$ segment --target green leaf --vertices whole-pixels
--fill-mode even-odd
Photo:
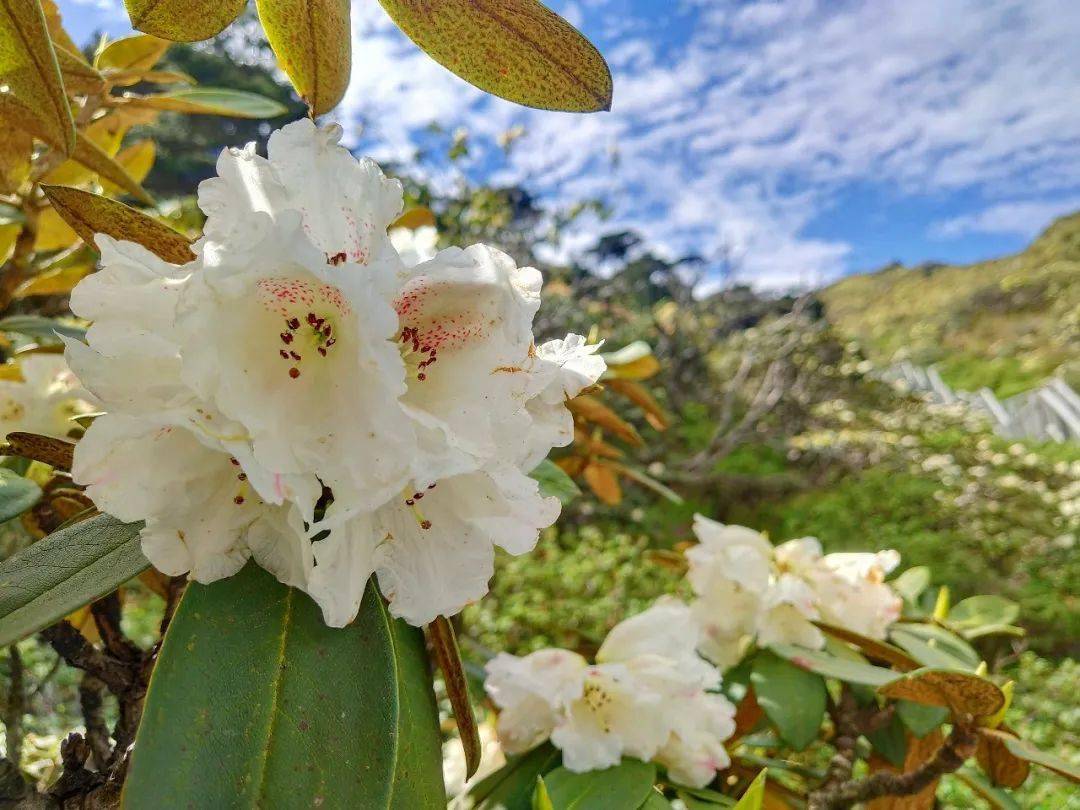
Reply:
[[[42,496],[42,490],[36,483],[6,468],[0,468],[0,524],[21,514],[36,504]]]
[[[547,773],[561,760],[561,754],[550,743],[546,742],[520,756],[510,757],[504,766],[475,784],[469,792],[469,796],[478,810],[493,810],[498,807],[504,810],[530,810],[532,793],[537,777]]]
[[[1019,616],[1020,608],[1017,603],[998,595],[980,595],[967,598],[956,604],[950,611],[947,618],[949,623],[963,629],[973,629],[988,625],[1011,625]]]
[[[912,604],[916,603],[921,594],[929,587],[931,580],[931,570],[925,566],[916,566],[906,570],[890,583],[893,589],[904,599]]]
[[[652,791],[656,776],[656,765],[633,759],[624,759],[620,764],[603,770],[575,774],[564,767],[559,767],[544,778],[552,805],[557,810],[607,810],[615,808],[638,808]]]
[[[899,718],[910,731],[918,738],[922,738],[943,724],[949,717],[949,710],[945,707],[925,705],[905,700],[898,700],[896,712]]]
[[[540,495],[547,497],[556,496],[564,507],[569,505],[573,500],[581,495],[581,491],[575,482],[560,467],[546,458],[528,474],[539,482]]]
[[[124,0],[133,28],[171,41],[190,42],[207,39],[216,35],[232,22],[243,10],[247,0]]]
[[[532,810],[554,810],[553,806],[544,781],[543,777],[538,775],[532,799]]]
[[[822,677],[799,667],[767,651],[761,651],[754,659],[751,681],[758,703],[784,740],[797,750],[803,750],[816,739],[825,714],[826,702],[826,687]]]
[[[767,770],[761,770],[739,800],[735,806],[734,810],[761,810],[764,802],[765,794],[765,786],[767,775]]]
[[[139,546],[140,524],[125,524],[108,515],[98,515],[51,534],[0,563],[0,645],[7,645],[53,624],[78,608],[108,593],[150,566]]]
[[[256,5],[268,41],[280,64],[301,97],[316,116],[328,112],[340,102],[348,85],[351,71],[350,0],[257,0]],[[427,12],[436,15],[444,0],[437,4],[431,4]]]
[[[5,129],[13,126],[30,133],[66,154],[75,147],[75,125],[65,93],[57,58],[48,32],[46,19],[38,0],[0,0],[0,118]]]
[[[974,671],[980,662],[978,654],[964,641],[958,637],[933,625],[925,624],[904,624],[893,628],[890,632],[890,639],[923,665],[928,667]]]
[[[1029,742],[999,730],[982,729],[982,733],[991,735],[1000,740],[1006,747],[1010,753],[1019,758],[1048,769],[1074,782],[1080,783],[1080,766],[1065,760],[1053,754],[1040,750]]]
[[[60,344],[57,335],[82,339],[86,333],[86,328],[70,323],[37,315],[13,315],[0,319],[0,331],[17,333],[31,338],[36,341],[55,344]]]
[[[993,810],[1022,810],[1021,806],[1006,790],[992,785],[984,775],[969,767],[963,767],[954,773],[955,777],[959,779],[986,801]]]
[[[589,112],[610,109],[612,92],[611,74],[603,57],[575,28],[536,0],[441,0],[437,4],[417,0],[379,0],[398,26],[435,61],[484,91],[526,106],[575,112]]]
[[[874,749],[890,763],[903,771],[907,750],[907,739],[904,725],[898,717],[894,715],[889,723],[866,734]]]
[[[672,806],[670,802],[658,790],[654,789],[648,796],[644,802],[636,810],[671,810]]]
[[[72,227],[87,245],[94,246],[96,234],[103,233],[116,239],[136,242],[171,264],[185,264],[195,258],[187,238],[166,225],[127,205],[90,192],[63,186],[42,185],[42,189],[60,217]]]
[[[825,651],[811,650],[793,645],[781,644],[772,644],[769,648],[782,658],[802,669],[850,683],[878,686],[896,679],[896,673],[891,670],[850,659],[838,657]]]
[[[285,114],[289,111],[278,102],[260,95],[244,91],[209,87],[197,87],[144,96],[132,96],[127,99],[127,106],[194,114],[208,114],[244,118],[274,118]]]
[[[390,807],[426,809],[444,806],[438,715],[421,631],[391,618],[376,588],[370,583],[356,620],[343,630],[326,626],[317,605],[304,593],[285,586],[251,562],[238,575],[207,585],[190,585],[169,628],[151,680],[124,795],[124,806],[233,808]]]

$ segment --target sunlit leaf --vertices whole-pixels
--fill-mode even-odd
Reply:
[[[124,136],[131,125],[126,119],[113,112],[95,120],[81,130],[79,136],[94,143],[103,152],[110,157],[117,154]],[[96,172],[76,159],[68,159],[45,175],[43,182],[56,185],[82,185],[94,181]]]
[[[763,769],[757,775],[735,805],[733,810],[761,810],[765,797],[765,791],[767,775],[767,771]]]
[[[615,471],[609,466],[600,462],[591,462],[584,468],[583,475],[585,482],[601,502],[611,506],[615,506],[622,502],[622,492]]]
[[[631,444],[638,446],[643,446],[644,442],[635,428],[620,417],[609,407],[598,399],[590,395],[582,394],[568,401],[567,406],[573,414],[612,433],[619,438]]]
[[[436,217],[431,210],[424,206],[417,206],[406,211],[396,220],[390,225],[390,229],[399,228],[415,229],[426,226],[436,226]]]
[[[59,267],[37,275],[23,282],[14,292],[14,298],[19,299],[41,295],[62,295],[70,293],[74,286],[87,275],[94,270],[94,263],[92,259],[88,259],[80,263]]]
[[[968,673],[927,668],[914,671],[880,687],[877,692],[887,697],[906,700],[925,705],[946,707],[959,718],[968,715],[976,717],[991,715],[998,711],[1005,701],[1005,696],[999,687],[991,681]]]
[[[537,780],[532,799],[532,810],[554,810],[554,806],[551,800],[542,776],[537,776]]]
[[[75,125],[64,90],[59,67],[47,28],[46,19],[38,0],[0,0],[0,128],[16,127],[24,130],[66,153],[75,147]]]
[[[79,54],[79,48],[64,28],[62,22],[62,18],[55,0],[41,0],[41,6],[45,17],[49,35],[55,46],[62,48],[73,54]]]
[[[156,155],[156,149],[153,139],[144,139],[133,142],[116,153],[115,162],[124,169],[132,180],[137,183],[142,183],[152,169]],[[103,179],[102,188],[105,193],[115,196],[120,196],[124,191],[113,183]]]
[[[104,180],[109,180],[137,199],[148,205],[154,205],[154,200],[143,188],[140,183],[133,179],[122,166],[115,161],[110,155],[91,140],[78,133],[75,148],[72,153],[72,159],[99,175]]]
[[[856,647],[870,659],[885,663],[902,672],[919,668],[919,662],[903,651],[885,642],[862,635],[842,627],[818,621],[814,623],[828,635],[849,643]]]
[[[29,179],[33,146],[33,140],[31,134],[12,128],[6,128],[0,132],[0,194],[14,194]]]
[[[614,379],[634,380],[638,381],[648,379],[660,371],[661,367],[649,344],[643,341],[636,341],[616,351],[602,354],[607,367],[602,379],[606,381]]]
[[[108,43],[97,55],[95,66],[99,71],[120,70],[144,70],[152,68],[164,55],[170,45],[167,40],[146,34],[138,34],[118,39]]]
[[[834,678],[850,683],[874,686],[880,686],[896,679],[896,673],[891,670],[871,665],[867,663],[841,658],[822,650],[812,650],[788,644],[772,644],[769,648],[778,655],[798,667],[827,677]]]
[[[191,114],[208,114],[244,118],[274,118],[287,113],[287,108],[273,100],[257,94],[229,89],[205,87],[198,87],[145,96],[127,96],[125,106],[158,110],[181,112]]]
[[[946,669],[957,669],[974,671],[980,663],[980,658],[967,642],[952,633],[932,624],[905,624],[893,626],[889,638],[925,666]]]
[[[0,263],[6,262],[12,253],[19,234],[22,229],[22,225],[18,223],[10,223],[0,225]]]
[[[132,241],[142,245],[166,261],[176,264],[184,264],[194,259],[189,240],[169,227],[126,205],[99,195],[77,189],[57,186],[42,186],[43,190],[56,210],[76,231],[87,244],[94,245],[94,234],[103,233],[120,240]]]
[[[351,64],[350,0],[256,0],[257,10],[268,40],[280,64],[301,97],[316,115],[326,113],[339,103],[349,83]],[[429,6],[428,12],[436,16],[441,3]]]
[[[169,40],[181,42],[190,42],[207,39],[216,35],[237,18],[246,4],[246,0],[124,0],[133,28]]]
[[[666,430],[670,423],[670,418],[666,412],[647,389],[639,383],[630,379],[610,379],[604,384],[608,389],[622,395],[643,410],[647,422],[655,429],[661,431]]]
[[[81,57],[57,45],[55,51],[66,91],[75,95],[88,95],[103,92],[105,85],[105,78]]]
[[[952,607],[947,616],[948,623],[959,628],[978,628],[989,625],[1010,625],[1019,617],[1020,607],[1016,602],[997,595],[978,595],[963,600]]]
[[[517,103],[539,108],[580,112],[607,110],[611,104],[612,86],[609,68],[597,49],[572,26],[536,0],[442,0],[437,4],[418,0],[380,0],[384,8],[407,35],[433,59],[462,78],[485,91]]]
[[[188,74],[180,71],[131,69],[112,72],[109,76],[114,83],[126,85],[141,82],[160,84],[195,84],[196,80]]]
[[[63,249],[71,246],[79,240],[79,236],[56,210],[52,208],[45,208],[39,213],[34,248],[38,252],[46,252]]]

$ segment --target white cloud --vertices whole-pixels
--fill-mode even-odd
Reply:
[[[600,42],[616,75],[613,112],[582,116],[527,110],[486,96],[444,71],[399,34],[376,3],[354,4],[354,77],[340,117],[365,124],[363,144],[382,158],[411,156],[415,133],[430,121],[469,128],[475,148],[471,171],[491,171],[501,181],[521,181],[553,203],[603,195],[615,209],[613,227],[635,227],[664,251],[710,255],[731,244],[744,256],[743,277],[769,287],[836,276],[846,269],[847,243],[807,238],[806,228],[850,183],[872,183],[898,195],[931,195],[973,189],[992,206],[1023,197],[1026,222],[1064,212],[1080,191],[1080,48],[1080,18],[1073,0],[789,0],[751,3],[683,0],[695,17],[679,41],[672,42],[664,14],[648,20],[628,14],[620,0],[581,0],[570,11],[588,33],[616,40]],[[518,122],[528,129],[503,166],[487,166],[497,134]],[[989,228],[962,223],[948,228]]]
[[[1064,213],[1080,209],[1080,196],[1042,201],[1016,201],[999,203],[974,213],[955,217],[935,223],[931,230],[932,235],[941,239],[954,238],[974,233],[1001,234],[1014,234],[1030,239],[1046,228],[1054,218]]]

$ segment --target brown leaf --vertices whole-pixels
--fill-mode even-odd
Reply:
[[[731,739],[733,741],[739,739],[752,731],[758,724],[764,715],[763,711],[757,701],[751,685],[737,706],[734,717],[735,729]]]
[[[481,744],[478,728],[469,695],[468,685],[454,631],[448,619],[439,615],[428,627],[428,638],[437,663],[442,673],[445,686],[453,711],[466,760],[466,779],[471,778],[476,772],[481,762]]]
[[[880,687],[877,692],[887,697],[908,700],[919,704],[948,707],[956,717],[982,717],[996,713],[1004,703],[1005,698],[1000,688],[990,681],[972,674],[946,670],[922,669],[910,673]]]
[[[32,134],[66,154],[75,146],[75,128],[44,14],[38,0],[0,0],[0,127],[5,129],[14,126]]]
[[[605,61],[596,48],[571,25],[536,0],[441,0],[435,3],[424,0],[381,0],[383,7],[403,31],[434,60],[482,90],[520,104],[545,109],[586,112],[610,109],[612,90],[611,74]]]
[[[813,622],[826,634],[856,646],[872,661],[884,663],[901,672],[908,672],[919,668],[919,663],[902,650],[885,642],[874,639],[844,628],[819,621]]]
[[[258,13],[268,40],[282,68],[286,72],[298,93],[317,116],[328,112],[341,100],[349,83],[351,68],[350,0],[256,0]]]
[[[622,451],[600,439],[592,437],[588,432],[576,427],[574,438],[575,450],[582,454],[601,458],[618,459],[624,456]]]
[[[575,455],[563,457],[558,459],[553,462],[572,478],[581,475],[587,463],[587,459],[584,456]]]
[[[124,0],[133,27],[140,31],[177,42],[192,42],[207,39],[216,35],[226,27],[243,11],[247,0]]]
[[[89,95],[101,93],[105,90],[105,78],[79,55],[74,54],[57,43],[55,50],[66,92],[73,95]]]
[[[63,471],[70,472],[72,464],[74,444],[68,441],[31,433],[21,432],[11,432],[6,437],[8,445],[4,450],[5,455],[15,455],[25,458],[43,462]]]
[[[139,576],[139,580],[152,591],[164,599],[169,599],[170,583],[171,578],[152,567],[142,572]]]
[[[93,245],[95,233],[103,233],[116,239],[132,241],[142,245],[166,261],[175,264],[185,264],[195,258],[187,238],[165,225],[126,205],[99,195],[77,189],[58,186],[41,186],[44,192],[57,211],[76,231],[87,244]]]
[[[628,379],[611,379],[605,382],[605,387],[624,396],[643,410],[646,419],[653,428],[659,431],[666,430],[670,423],[669,416],[647,389],[638,382]]]
[[[907,733],[907,750],[903,770],[899,769],[874,754],[869,761],[871,773],[884,770],[896,773],[909,773],[917,769],[934,757],[944,741],[943,733],[939,727],[921,739]],[[867,802],[867,810],[931,810],[935,805],[935,797],[940,778],[935,780],[918,793],[905,796],[886,796]]]
[[[995,735],[984,733],[980,730],[975,756],[980,767],[992,782],[997,785],[1010,788],[1016,788],[1023,784],[1030,772],[1030,763],[1012,753],[1001,738]],[[1010,733],[1009,729],[1002,729]]]
[[[575,416],[608,430],[621,439],[636,446],[643,446],[644,442],[634,427],[622,419],[609,407],[591,395],[580,395],[567,402],[567,407]]]
[[[598,462],[588,463],[583,472],[584,480],[597,497],[605,504],[613,506],[618,505],[622,499],[622,493],[617,476],[611,468]]]

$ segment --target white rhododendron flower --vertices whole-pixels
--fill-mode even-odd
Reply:
[[[57,354],[33,353],[21,357],[18,364],[20,379],[0,379],[0,438],[12,432],[25,432],[65,439],[76,425],[73,418],[95,410],[87,400],[88,396],[62,356]]]
[[[663,762],[688,785],[704,786],[728,761],[721,742],[734,731],[732,704],[711,691],[719,687],[719,672],[695,654],[699,631],[688,606],[667,598],[613,628],[597,654],[595,664],[589,665],[581,656],[565,650],[545,649],[520,658],[503,653],[488,663],[486,689],[501,711],[498,726],[501,742],[508,754],[520,753],[549,738],[563,753],[563,765],[576,773],[616,765],[624,755]]]
[[[686,552],[689,564],[687,578],[696,596],[690,607],[702,627],[701,653],[722,670],[737,664],[755,640],[758,645],[787,644],[820,650],[826,639],[814,622],[822,620],[874,638],[884,638],[888,627],[900,616],[901,601],[883,579],[899,564],[899,556],[894,550],[867,554],[823,554],[819,541],[812,537],[788,541],[774,548],[762,534],[744,527],[726,526],[698,515],[693,526],[700,543]]]
[[[146,521],[142,537],[147,556],[162,570],[207,582],[235,573],[249,558],[316,598],[329,625],[343,626],[355,618],[367,581],[375,573],[394,614],[418,625],[455,612],[486,593],[496,544],[513,554],[527,553],[559,513],[558,499],[542,497],[528,472],[558,442],[547,423],[565,417],[565,396],[597,381],[605,365],[579,337],[568,337],[569,354],[535,349],[532,326],[542,284],[540,273],[485,245],[401,257],[386,232],[402,207],[401,186],[368,160],[357,160],[338,144],[342,130],[301,120],[271,135],[266,159],[251,147],[222,152],[216,177],[200,185],[199,202],[208,218],[191,263],[171,266],[138,245],[98,236],[102,269],[81,281],[70,299],[74,313],[93,322],[85,342],[67,340],[68,361],[105,410],[76,449],[75,475],[101,507],[126,520]]]

